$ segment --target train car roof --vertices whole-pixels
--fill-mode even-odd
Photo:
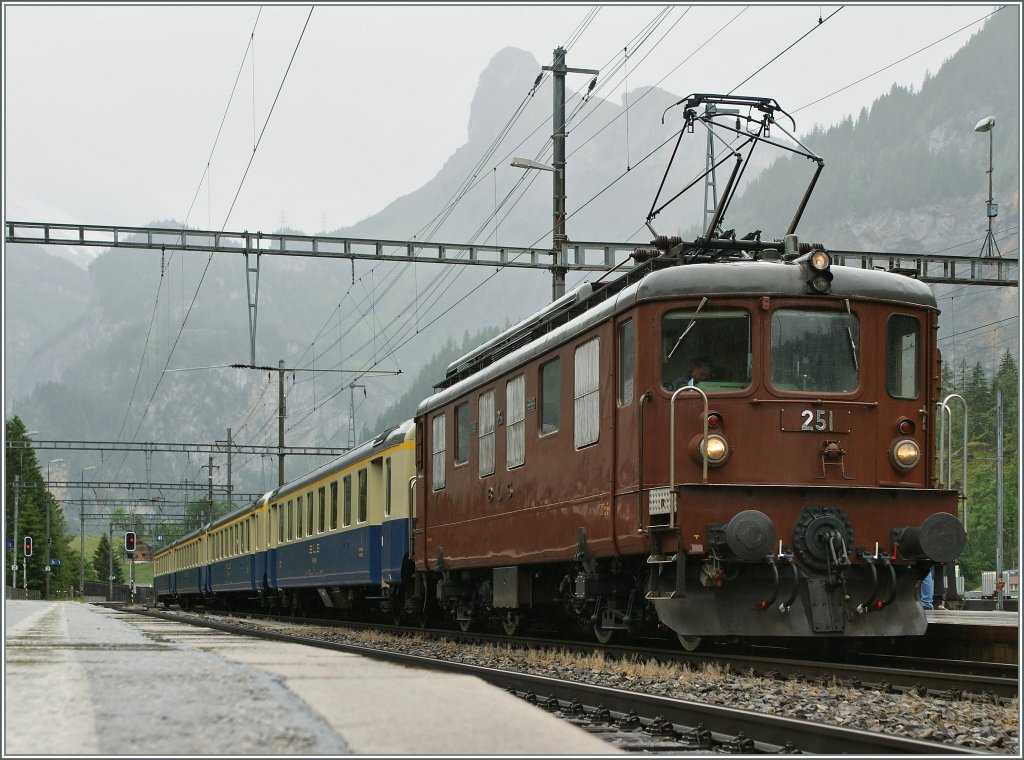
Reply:
[[[489,364],[482,355],[469,354],[450,366],[448,385],[421,402],[416,410],[418,417],[459,397],[472,388],[485,384],[548,352],[611,316],[643,302],[692,297],[732,297],[739,296],[810,297],[807,287],[808,270],[802,265],[805,256],[792,262],[741,260],[673,266],[652,271],[610,295],[596,287],[583,290],[575,308],[584,310],[561,324],[539,325],[534,316],[520,322],[530,330],[519,337],[510,330],[503,334],[509,352],[502,354],[496,352]],[[901,274],[836,265],[831,266],[833,279],[828,297],[835,299],[881,300],[927,308],[937,308],[935,298],[928,284]],[[453,371],[456,367],[471,368],[475,359],[480,369],[457,377]],[[551,304],[537,314],[551,313]],[[565,308],[571,311],[574,306],[570,301]],[[587,309],[588,302],[597,302]],[[493,346],[494,339],[484,346]]]
[[[365,442],[350,451],[331,460],[302,476],[280,487],[273,495],[273,499],[282,498],[304,489],[310,485],[321,480],[330,473],[355,464],[380,452],[398,445],[407,439],[413,430],[414,420],[407,420],[392,428],[386,429],[371,440]]]

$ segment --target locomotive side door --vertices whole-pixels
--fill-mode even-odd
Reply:
[[[638,334],[636,312],[631,312],[619,317],[615,327],[614,396],[613,492],[612,529],[620,552],[633,553],[637,551],[641,541],[638,529],[641,523],[642,494],[638,492],[639,409],[644,391],[639,385],[637,339]]]

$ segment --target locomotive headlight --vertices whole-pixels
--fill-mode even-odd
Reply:
[[[811,255],[809,262],[811,268],[817,272],[824,272],[828,270],[831,264],[831,260],[829,255],[826,251],[818,250]]]
[[[810,271],[807,280],[811,292],[822,294],[829,292],[833,278],[833,274],[830,270],[832,262],[829,254],[823,250],[817,250],[812,253],[807,261],[807,265]]]
[[[709,466],[718,466],[724,463],[728,457],[729,453],[729,446],[725,438],[716,434],[708,436],[706,448],[701,444],[700,448],[702,456],[706,456]]]
[[[898,469],[905,470],[909,470],[916,466],[920,460],[920,449],[918,445],[915,441],[908,439],[898,439],[892,446],[890,452],[892,462]]]

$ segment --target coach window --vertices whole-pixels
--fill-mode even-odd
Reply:
[[[385,516],[390,518],[392,511],[392,460],[390,456],[385,459]]]
[[[632,403],[634,395],[635,353],[635,335],[634,322],[631,320],[619,325],[619,336],[618,398],[619,404],[624,406]]]
[[[915,317],[903,314],[892,314],[888,319],[886,336],[886,385],[888,393],[895,398],[914,399],[918,397],[920,385],[920,325]]]
[[[519,375],[506,383],[506,448],[507,468],[510,470],[523,464],[525,460],[525,375]]]
[[[556,432],[560,426],[560,359],[557,358],[541,367],[541,386],[540,390],[541,402],[541,408],[540,435]]]
[[[456,447],[454,457],[454,461],[457,466],[468,462],[469,453],[470,431],[470,412],[468,402],[457,405],[455,408],[455,441]]]
[[[343,526],[346,527],[350,526],[352,522],[352,488],[351,475],[346,475],[343,480]]]
[[[333,530],[337,529],[338,525],[338,484],[336,480],[330,483],[330,498],[331,502],[330,511],[330,529]]]
[[[599,339],[595,338],[577,347],[575,353],[574,398],[574,442],[577,449],[596,443],[599,437],[600,422],[599,415]]]
[[[296,524],[295,535],[296,539],[302,538],[304,534],[304,529],[303,514],[304,510],[303,503],[303,498],[300,494],[296,499],[296,507],[295,511],[296,517]]]
[[[284,503],[274,506],[274,508],[277,514],[278,524],[278,545],[285,543],[285,523],[286,513]]]
[[[772,385],[779,390],[811,391],[841,393],[855,391],[859,382],[859,323],[856,316],[845,311],[830,312],[793,309],[780,309],[772,316]]]
[[[367,520],[368,482],[366,469],[362,469],[358,471],[358,504],[357,523],[363,523]]]
[[[431,436],[432,456],[432,489],[436,491],[445,488],[445,455],[446,451],[445,414],[439,414],[432,419],[432,432]]]
[[[495,470],[495,394],[493,389],[479,395],[479,473],[481,477],[492,475]]]
[[[318,490],[318,529],[319,533],[325,532],[326,522],[326,491],[325,487],[320,487]]]
[[[307,505],[306,516],[307,536],[314,534],[314,514],[313,493],[309,491],[306,496],[306,507]]]
[[[293,539],[293,501],[289,500],[287,504],[287,540],[290,541]]]

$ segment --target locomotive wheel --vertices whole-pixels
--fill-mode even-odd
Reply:
[[[698,636],[690,636],[682,634],[677,634],[678,639],[683,649],[689,652],[694,652],[699,648],[702,642],[702,637]]]
[[[617,632],[617,629],[606,629],[595,623],[593,627],[593,630],[595,638],[600,644],[606,645],[613,641]]]

